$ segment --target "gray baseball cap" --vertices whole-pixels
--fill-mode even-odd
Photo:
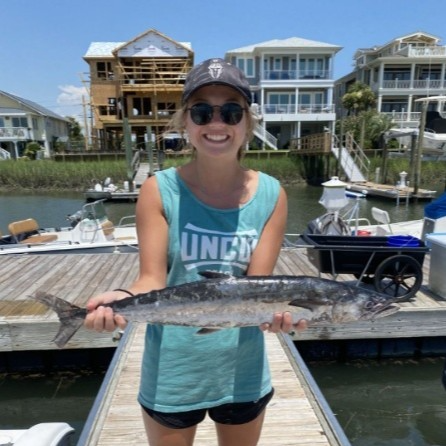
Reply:
[[[243,72],[235,66],[220,58],[211,58],[193,67],[186,77],[182,98],[182,103],[185,104],[192,94],[201,87],[212,85],[225,85],[238,91],[247,101],[250,106],[252,102],[250,87],[248,82]]]

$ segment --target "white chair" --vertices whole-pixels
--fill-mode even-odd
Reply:
[[[393,232],[390,223],[390,218],[388,212],[384,210],[374,207],[372,207],[371,211],[373,219],[379,224],[386,225],[387,229],[385,229],[385,232],[392,234],[393,234]],[[383,229],[384,231],[384,228],[377,228],[379,229]]]

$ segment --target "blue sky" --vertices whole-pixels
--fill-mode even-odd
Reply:
[[[196,62],[212,57],[223,57],[227,50],[275,39],[297,37],[329,43],[343,47],[335,58],[335,79],[350,72],[355,49],[384,44],[396,37],[422,30],[442,39],[441,45],[446,43],[446,0],[313,0],[307,1],[291,0],[94,0],[75,2],[64,0],[12,0],[2,5],[0,33],[0,89],[36,102],[64,116],[69,115],[82,120],[82,87],[81,72],[85,80],[88,67],[82,58],[92,41],[127,41],[152,28],[178,41],[191,42]]]

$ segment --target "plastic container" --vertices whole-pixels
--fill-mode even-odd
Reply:
[[[387,245],[393,247],[419,247],[420,245],[420,241],[418,238],[408,235],[398,235],[394,236],[388,236],[387,241]]]

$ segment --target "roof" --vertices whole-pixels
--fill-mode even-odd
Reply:
[[[269,49],[284,49],[307,48],[317,48],[321,49],[323,48],[338,51],[342,49],[342,47],[328,43],[310,40],[297,37],[293,37],[285,39],[275,39],[264,42],[251,45],[227,51],[227,53],[251,53],[256,50]]]
[[[22,105],[31,111],[40,115],[45,116],[52,117],[52,118],[64,121],[68,121],[67,119],[60,115],[34,102],[17,96],[0,90],[0,96],[2,95],[11,99],[15,101],[20,105]],[[9,110],[12,113],[19,113],[24,110],[20,108],[0,108],[0,110],[4,113]]]
[[[84,57],[86,58],[91,57],[113,57],[113,50],[125,44],[127,42],[92,42],[89,47]]]
[[[112,58],[115,57],[114,53],[123,47],[132,43],[136,42],[145,36],[149,34],[155,34],[171,42],[182,46],[186,51],[192,51],[192,46],[190,42],[179,42],[175,41],[167,36],[154,29],[151,29],[147,31],[126,42],[92,42],[89,47],[86,54],[85,53],[84,58],[103,58],[108,57]]]

